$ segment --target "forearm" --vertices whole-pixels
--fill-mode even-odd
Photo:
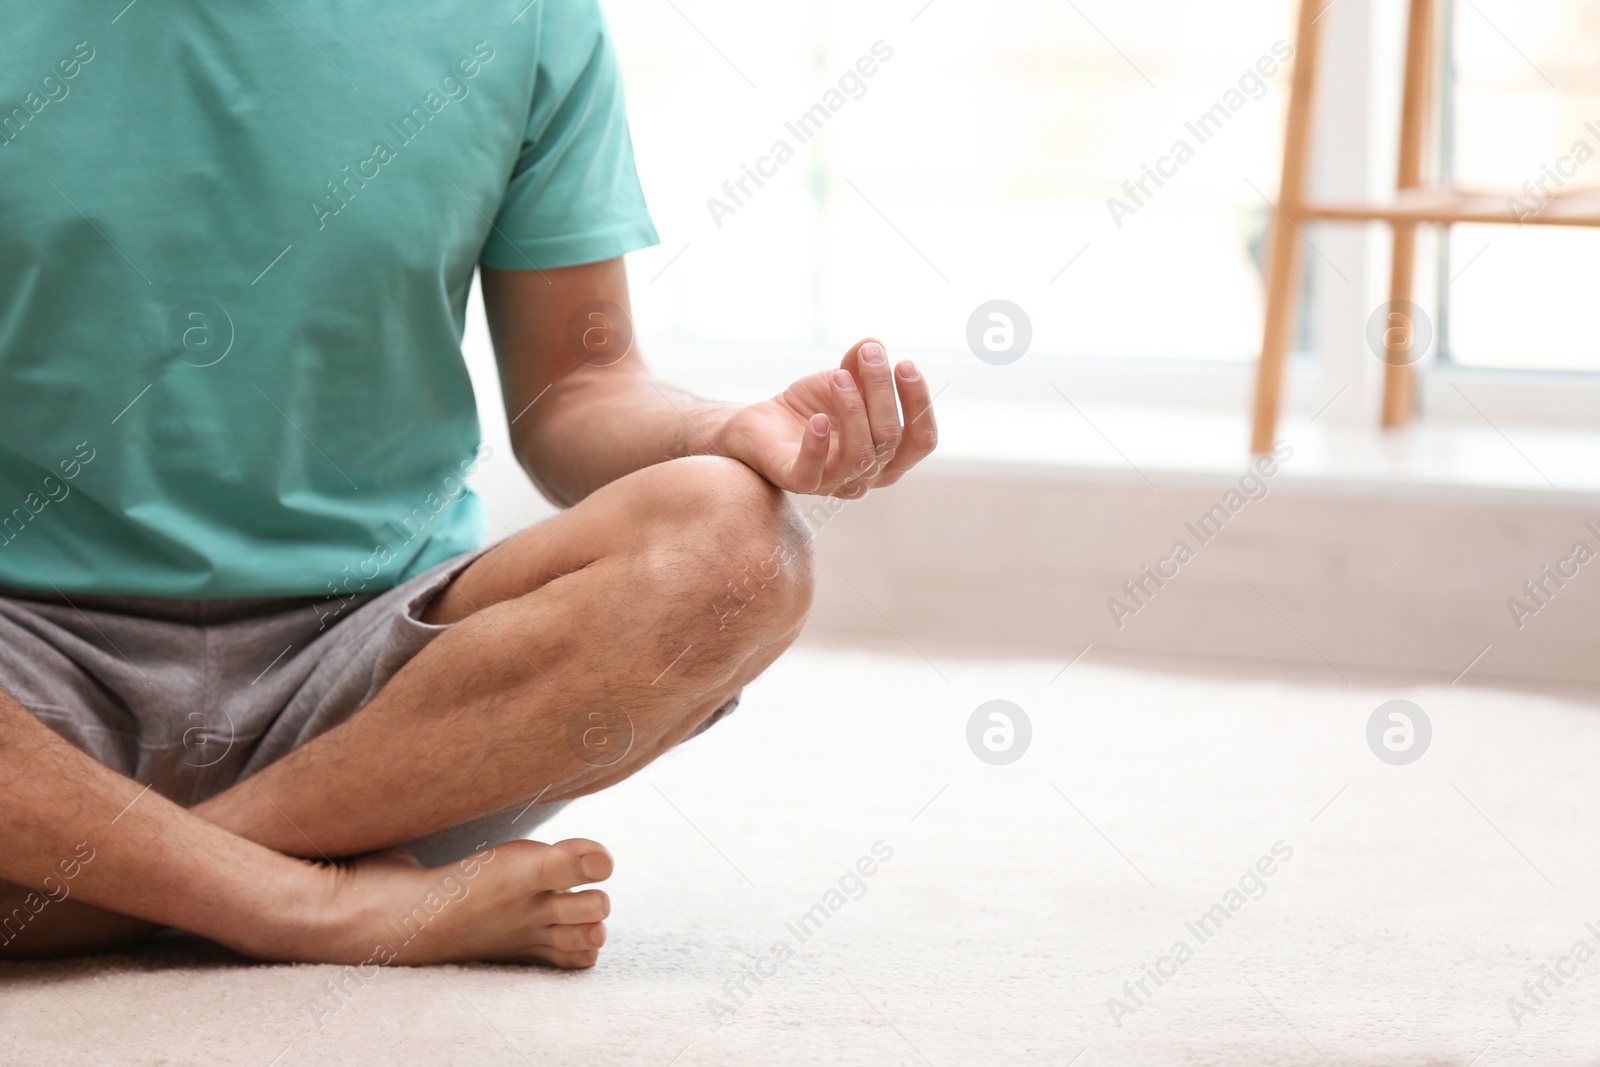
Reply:
[[[636,351],[623,261],[612,261],[533,271],[482,270],[484,301],[499,368],[513,446],[525,470],[550,500],[567,507],[620,477],[664,461],[699,454],[716,454],[741,461],[784,491],[854,497],[869,488],[891,485],[935,448],[936,436],[929,385],[910,360],[891,367],[882,341],[867,337],[849,349],[838,366],[805,376],[771,399],[738,407],[704,401],[651,375]]]
[[[519,419],[513,430],[513,442],[523,467],[545,495],[562,506],[571,506],[605,484],[656,463],[685,456],[720,453],[717,435],[735,407],[705,400],[651,375],[640,363],[624,367],[608,368],[609,374],[577,373],[553,383],[536,406],[544,408],[535,418]]]
[[[315,919],[316,889],[321,883],[310,866],[230,834],[97,763],[61,739],[8,696],[0,692],[0,879],[37,893],[29,913],[72,899],[126,915],[195,932],[251,955],[271,955],[288,929]],[[8,929],[0,944],[18,936]]]

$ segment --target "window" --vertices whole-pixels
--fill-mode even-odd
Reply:
[[[1257,355],[1262,315],[1261,241],[1277,185],[1291,0],[1238,0],[1226,9],[1174,0],[1022,0],[979,7],[938,0],[926,4],[809,0],[787,5],[753,5],[725,0],[611,0],[608,6],[624,68],[639,162],[664,246],[634,263],[637,316],[653,362],[674,374],[660,342],[698,342],[694,358],[736,360],[749,345],[841,345],[875,332],[908,351],[960,353],[972,310],[992,298],[1012,300],[1029,314],[1037,359],[1087,356],[1249,361]]]
[[[1461,186],[1519,190],[1527,183],[1565,192],[1600,185],[1600,1],[1582,0],[1529,4],[1507,0],[1472,0],[1448,4],[1443,159],[1448,174]],[[1600,230],[1533,226],[1458,226],[1449,231],[1441,258],[1443,358],[1466,367],[1600,371],[1600,344],[1593,310],[1600,281]],[[1530,207],[1539,202],[1530,194],[1519,198]]]

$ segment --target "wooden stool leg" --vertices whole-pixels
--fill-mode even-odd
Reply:
[[[1384,428],[1398,428],[1408,424],[1414,411],[1414,372],[1412,364],[1415,327],[1411,310],[1415,274],[1416,224],[1396,224],[1394,228],[1390,294],[1384,339],[1385,355],[1384,390],[1381,423]]]
[[[1261,454],[1271,450],[1277,428],[1286,360],[1292,343],[1297,310],[1302,252],[1299,235],[1294,227],[1305,199],[1311,143],[1311,121],[1319,39],[1318,18],[1325,0],[1301,0],[1297,21],[1294,66],[1285,132],[1283,161],[1276,215],[1271,220],[1271,240],[1267,260],[1266,312],[1256,386],[1251,444],[1252,453]]]
[[[1416,224],[1394,225],[1389,331],[1386,346],[1382,424],[1386,429],[1407,426],[1414,411],[1414,378],[1413,359],[1421,355],[1410,352],[1413,335],[1410,310],[1397,302],[1412,300],[1415,270]],[[1433,0],[1410,0],[1397,181],[1397,189],[1402,190],[1421,186],[1428,109],[1430,61],[1434,46]],[[1396,315],[1405,315],[1404,324],[1393,321]],[[1403,349],[1396,350],[1395,343],[1403,343]]]
[[[1285,365],[1292,342],[1299,294],[1301,263],[1303,256],[1298,233],[1283,218],[1273,218],[1271,226],[1271,241],[1267,262],[1266,311],[1260,362],[1258,366],[1251,448],[1253,454],[1263,454],[1272,450],[1279,416]]]

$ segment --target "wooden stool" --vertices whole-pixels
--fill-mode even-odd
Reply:
[[[1435,0],[1410,0],[1396,191],[1387,205],[1307,200],[1307,181],[1312,139],[1311,122],[1319,40],[1318,19],[1335,0],[1301,0],[1297,19],[1295,63],[1288,107],[1280,188],[1267,263],[1267,296],[1262,348],[1257,377],[1251,449],[1258,454],[1271,450],[1279,417],[1285,363],[1293,335],[1302,256],[1299,226],[1306,221],[1388,222],[1393,231],[1388,328],[1384,331],[1385,365],[1381,424],[1388,429],[1407,425],[1414,411],[1413,333],[1407,309],[1412,301],[1417,229],[1420,223],[1533,224],[1600,227],[1600,200],[1591,194],[1550,197],[1536,212],[1517,214],[1507,205],[1511,197],[1523,198],[1524,190],[1476,191],[1423,183],[1424,142],[1430,123],[1430,82],[1437,42]]]

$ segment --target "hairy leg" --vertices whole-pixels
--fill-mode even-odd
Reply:
[[[431,606],[426,620],[454,624],[400,671],[369,705],[344,723],[195,810],[226,829],[294,856],[351,855],[377,850],[539,797],[551,802],[593,792],[635,772],[684,738],[779,655],[797,635],[811,597],[806,533],[781,494],[742,464],[712,456],[662,462],[610,484],[568,511],[502,544],[469,567]],[[627,753],[598,759],[581,742],[593,722]]]
[[[303,899],[317,900],[314,917],[301,927],[290,923],[278,936],[263,940],[248,918],[220,939],[249,954],[267,959],[371,966],[471,961],[538,962],[566,968],[592,967],[605,940],[610,898],[599,888],[573,892],[577,886],[607,879],[613,870],[610,855],[595,842],[576,839],[552,845],[520,841],[485,851],[454,864],[428,871],[404,850],[388,850],[334,866],[316,868],[304,863]],[[162,926],[79,902],[4,883],[0,895],[0,960],[72,956],[122,947],[159,930]]]
[[[56,899],[45,893],[0,881],[0,959],[66,956],[107,950],[135,942],[159,930],[158,925],[93,906],[71,898]]]
[[[320,865],[281,854],[228,832],[97,762],[64,740],[8,695],[0,691],[0,874],[19,890],[6,892],[10,909],[0,914],[0,960],[92,950],[133,933],[117,914],[193,931],[256,958],[328,963],[422,963],[486,959],[530,960],[570,967],[591,965],[604,938],[605,895],[599,891],[571,892],[577,885],[609,877],[612,859],[601,845],[578,839],[549,846],[520,840],[438,869],[426,870],[403,854],[377,853],[340,866]]]
[[[810,559],[803,530],[779,493],[738,463],[707,457],[663,463],[609,485],[566,513],[503,544],[472,565],[429,609],[428,621],[453,624],[356,716],[263,772],[194,810],[195,815],[292,856],[349,855],[372,852],[539,796],[551,801],[595,791],[628,776],[682,739],[774,660],[797,634],[810,600]],[[520,842],[499,851],[515,860],[493,868],[470,906],[456,907],[399,961],[485,957],[473,938],[514,925],[499,954],[577,967],[593,964],[609,904],[598,890],[568,894],[567,888],[609,876],[611,858],[593,841],[555,845],[562,862],[551,864],[542,845]],[[68,954],[114,947],[149,933],[155,926],[69,899],[48,905],[0,956]],[[366,858],[330,884],[330,895],[354,881],[384,892],[364,894],[381,908],[426,884],[426,873],[390,852]],[[611,742],[630,745],[624,758],[598,757],[581,742],[597,707]],[[21,906],[28,890],[0,883],[0,917]],[[617,737],[615,708],[624,710],[632,736]],[[483,918],[503,895],[513,903]],[[324,958],[310,945],[296,958]]]

